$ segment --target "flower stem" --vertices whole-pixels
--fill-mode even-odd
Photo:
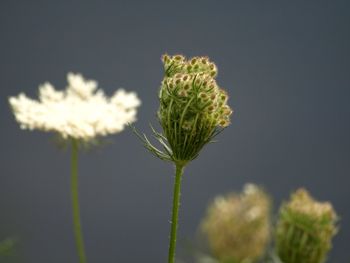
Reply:
[[[71,193],[73,213],[73,219],[74,231],[77,253],[78,251],[79,261],[81,263],[87,263],[84,247],[83,235],[82,234],[80,218],[79,198],[78,187],[78,142],[76,139],[72,139],[71,151]]]
[[[174,185],[173,202],[172,218],[171,223],[170,242],[168,256],[168,263],[174,263],[175,259],[176,239],[177,232],[178,218],[180,202],[180,196],[181,180],[183,173],[184,166],[182,165],[176,164],[176,172]]]

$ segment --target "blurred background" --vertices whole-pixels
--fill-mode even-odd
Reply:
[[[86,78],[98,80],[101,88],[110,96],[119,87],[136,91],[142,100],[136,125],[141,131],[150,132],[148,122],[156,124],[157,94],[163,72],[160,56],[164,53],[181,53],[187,56],[208,55],[219,67],[218,83],[229,91],[230,97],[229,103],[235,111],[231,125],[218,138],[219,142],[206,147],[199,158],[187,168],[183,182],[178,249],[182,248],[188,239],[193,237],[209,202],[218,194],[241,189],[244,183],[251,182],[263,185],[274,197],[275,208],[297,188],[304,185],[317,199],[331,201],[341,218],[340,232],[335,238],[329,262],[340,263],[349,262],[350,222],[349,192],[350,174],[350,74],[350,21],[348,1],[187,1],[0,1],[0,165],[0,240],[14,236],[18,242],[17,249],[24,263],[48,263],[77,262],[72,229],[72,219],[70,198],[69,151],[61,151],[55,147],[50,134],[20,130],[8,106],[7,97],[23,92],[32,97],[36,97],[38,84],[49,81],[58,89],[65,88],[67,71],[81,72]],[[80,192],[82,220],[89,262],[166,262],[174,167],[155,158],[144,149],[129,129],[120,134],[111,137],[113,143],[101,149],[82,154],[80,160]]]

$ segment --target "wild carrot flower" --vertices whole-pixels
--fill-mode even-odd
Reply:
[[[211,141],[220,128],[227,127],[230,123],[231,108],[227,104],[228,96],[225,90],[219,87],[215,79],[217,72],[217,66],[206,57],[195,57],[189,60],[180,55],[171,56],[165,55],[162,58],[164,64],[165,74],[160,90],[159,95],[160,105],[158,114],[163,131],[171,150],[166,159],[170,159],[176,163],[185,164],[197,157],[200,151],[204,145]]]
[[[25,94],[21,93],[16,97],[9,98],[10,104],[17,121],[23,129],[35,130],[34,129],[50,132],[56,132],[65,139],[72,138],[87,141],[100,136],[117,133],[123,130],[126,124],[134,122],[136,117],[137,107],[141,104],[135,93],[122,90],[118,90],[111,98],[106,97],[104,93],[101,89],[97,89],[97,82],[93,80],[85,80],[82,75],[70,73],[67,76],[68,85],[65,91],[56,90],[51,84],[47,82],[39,86],[39,100],[35,100],[28,98]]]
[[[79,146],[83,144],[88,144],[103,136],[120,132],[124,129],[127,124],[136,121],[137,108],[141,103],[137,96],[134,92],[127,92],[121,89],[115,92],[113,96],[108,98],[101,89],[97,89],[97,82],[93,80],[85,80],[81,74],[68,73],[67,77],[68,85],[65,90],[57,90],[48,82],[39,86],[39,100],[33,100],[22,93],[15,97],[10,97],[9,102],[16,119],[22,129],[37,130],[56,133],[62,138],[71,143],[71,186],[73,213],[75,239],[80,263],[85,263],[86,259],[83,239],[81,227],[78,194],[78,154]]]
[[[319,202],[313,199],[305,189],[300,189],[291,195],[291,200],[281,205],[276,234],[276,246],[277,254],[284,263],[320,263],[325,261],[327,254],[331,248],[331,241],[337,230],[336,222],[338,218],[330,202]]]
[[[230,124],[230,116],[233,112],[227,103],[228,99],[228,95],[225,90],[219,87],[215,79],[217,75],[217,66],[206,57],[194,57],[188,60],[182,55],[169,56],[165,54],[162,58],[165,72],[161,85],[159,93],[159,98],[160,104],[158,112],[158,117],[164,133],[158,133],[152,128],[155,137],[163,147],[163,151],[152,145],[145,135],[141,135],[136,132],[144,143],[144,146],[160,159],[170,161],[174,163],[176,167],[176,174],[174,188],[172,223],[171,229],[168,262],[173,263],[175,259],[176,236],[179,204],[181,179],[184,167],[199,155],[200,150],[208,143],[224,128]]]
[[[255,262],[263,256],[270,240],[270,225],[271,203],[270,198],[262,188],[252,184],[247,184],[241,194],[231,193],[226,196],[218,196],[208,208],[207,213],[201,224],[201,231],[207,239],[210,251],[215,258],[220,262],[250,263]]]

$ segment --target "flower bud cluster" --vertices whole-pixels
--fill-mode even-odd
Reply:
[[[290,201],[282,205],[276,231],[276,244],[277,252],[281,260],[285,263],[320,263],[325,261],[327,254],[331,247],[331,240],[337,231],[336,223],[337,221],[337,216],[332,206],[329,202],[319,202],[313,199],[305,189],[298,189],[291,197]]]
[[[217,197],[209,207],[206,216],[202,222],[201,229],[207,238],[209,247],[213,256],[221,262],[255,262],[264,255],[268,243],[270,239],[270,218],[271,202],[269,196],[262,189],[255,185],[251,184],[247,184],[241,194],[232,193],[224,197],[222,196]]]
[[[171,76],[177,73],[198,73],[205,72],[214,78],[217,76],[217,68],[215,64],[210,61],[208,57],[194,57],[187,61],[185,57],[181,55],[177,55],[171,56],[167,55],[163,55],[162,60],[164,64],[164,68],[167,76]]]
[[[226,91],[219,87],[215,79],[217,75],[217,66],[206,57],[196,57],[186,60],[184,56],[180,55],[169,56],[165,55],[161,58],[164,64],[165,76],[162,82],[159,94],[160,106],[158,114],[166,136],[173,150],[181,144],[177,158],[185,160],[193,159],[204,144],[208,142],[217,128],[222,128],[227,127],[230,123],[231,108],[227,105],[228,97]],[[197,149],[191,153],[182,147],[187,147],[186,144],[192,141],[195,140],[197,144]],[[178,151],[174,150],[175,156]],[[202,138],[196,138],[197,135]],[[186,143],[184,143],[186,137]]]
[[[171,99],[176,100],[178,106],[186,106],[189,101],[191,101],[189,106],[190,110],[186,120],[190,121],[192,116],[192,121],[194,121],[193,117],[196,112],[206,116],[215,126],[226,127],[230,124],[230,116],[232,112],[231,108],[227,105],[228,97],[226,91],[219,87],[214,79],[217,75],[217,66],[206,57],[195,57],[187,61],[183,56],[179,55],[172,56],[164,55],[162,59],[164,64],[166,74],[161,86],[160,97],[162,104],[165,108],[170,104]]]

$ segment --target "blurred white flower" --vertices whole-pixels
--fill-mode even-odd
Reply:
[[[201,230],[207,240],[211,254],[220,262],[229,262],[250,263],[257,262],[263,256],[266,251],[267,246],[270,240],[270,217],[271,201],[268,195],[263,189],[256,185],[248,183],[240,194],[235,193],[231,193],[225,196],[219,196],[215,198],[213,202],[208,208],[207,214],[202,221]],[[202,263],[207,261],[199,261]]]
[[[125,128],[126,124],[135,122],[136,118],[137,108],[141,103],[135,92],[127,92],[122,89],[116,91],[112,97],[108,98],[101,89],[97,89],[97,82],[93,80],[85,80],[81,74],[68,73],[67,77],[68,85],[65,91],[57,91],[49,82],[39,86],[39,100],[33,100],[22,93],[15,97],[10,97],[9,102],[17,121],[22,129],[27,129],[31,130],[35,129],[50,132],[57,132],[64,138],[70,138],[81,139],[87,141],[96,137],[120,132]]]

